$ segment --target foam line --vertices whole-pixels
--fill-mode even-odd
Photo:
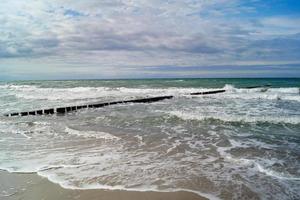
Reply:
[[[63,114],[72,111],[76,111],[80,109],[87,108],[97,108],[112,105],[126,103],[150,103],[164,100],[165,99],[170,99],[174,97],[174,96],[169,95],[171,96],[162,96],[147,98],[138,99],[132,100],[118,101],[102,103],[75,106],[67,107],[53,108],[41,110],[25,112],[15,113],[5,114],[4,116],[10,117],[13,116],[20,116],[37,115],[41,115],[45,114],[49,115],[57,113],[58,114]],[[226,92],[226,88],[223,88],[225,89],[200,92],[193,92],[188,95],[204,95],[222,93]],[[256,86],[247,87],[245,88],[250,89],[262,87],[268,87],[271,85],[265,85],[261,86]]]

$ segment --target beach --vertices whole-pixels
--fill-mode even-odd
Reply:
[[[84,200],[93,199],[209,199],[213,200],[250,199],[295,200],[300,198],[300,134],[300,79],[142,79],[140,80],[77,80],[55,81],[16,81],[0,83],[0,170],[1,199],[80,199]],[[6,117],[7,113],[21,112],[44,109],[96,104],[106,102],[121,102],[127,102],[100,107],[84,108],[64,114],[53,114]],[[165,96],[172,95],[173,98],[150,103],[138,103],[130,100]],[[219,93],[207,93],[220,90],[225,92]],[[206,95],[189,95],[193,93]]]
[[[119,190],[113,191],[96,189],[92,190],[77,190],[65,189],[61,187],[57,184],[52,183],[45,178],[42,178],[35,174],[9,173],[4,171],[0,171],[0,199],[5,200],[15,200],[19,199],[26,200],[71,200],[77,199],[78,200],[168,200],[166,199],[175,200],[206,200],[207,198],[202,197],[196,194],[189,192],[145,192],[123,191]]]
[[[0,6],[0,200],[300,200],[300,0],[47,0],[2,0]]]

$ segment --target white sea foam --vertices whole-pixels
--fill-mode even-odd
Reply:
[[[81,137],[90,138],[94,138],[108,140],[119,140],[120,138],[111,134],[104,132],[88,131],[81,131],[69,128],[68,126],[65,130],[68,134],[77,136]]]
[[[15,95],[19,98],[27,99],[31,99],[52,100],[73,100],[88,99],[92,99],[104,97],[108,96],[110,92],[110,88],[103,87],[99,88],[87,87],[79,87],[75,88],[29,88],[23,89],[20,91],[16,91]]]
[[[224,93],[226,94],[222,96],[222,98],[233,99],[237,99],[252,100],[250,99],[257,100],[273,100],[292,101],[299,101],[300,103],[300,95],[291,94],[289,95],[281,93],[275,93],[277,92],[271,93],[259,93],[261,92],[253,93],[255,92],[248,93],[244,93],[238,92],[240,93]]]
[[[282,173],[274,171],[275,170],[268,169],[259,163],[259,161],[255,159],[244,158],[236,157],[232,156],[229,152],[231,149],[238,148],[244,148],[256,146],[260,146],[258,148],[262,147],[265,148],[273,148],[277,145],[273,145],[251,140],[239,142],[234,140],[230,139],[230,147],[218,147],[217,150],[222,157],[229,161],[234,163],[235,165],[237,164],[241,166],[255,166],[255,167],[259,172],[278,179],[289,180],[297,181],[300,180],[300,177],[296,177]],[[267,160],[263,159],[265,163],[269,163],[269,165],[271,165],[277,162],[278,162],[278,160],[274,158],[273,160]]]
[[[278,92],[283,93],[296,94],[300,94],[300,88],[294,87],[291,87],[287,88],[270,88],[269,87],[268,92]]]
[[[76,186],[71,184],[67,181],[65,179],[59,178],[59,176],[45,172],[38,172],[38,175],[45,177],[50,181],[57,184],[66,189],[79,190],[93,190],[95,189],[112,190],[133,191],[136,192],[189,192],[194,193],[200,196],[207,198],[211,200],[221,200],[216,195],[189,189],[180,188],[172,189],[157,189],[157,186],[151,186],[151,185],[140,187],[133,187],[129,188],[123,185],[114,185],[114,186],[96,183],[86,184],[81,184],[80,186]]]
[[[17,104],[21,104],[19,108],[41,102],[45,105],[50,105],[52,100],[57,100],[62,104],[76,100],[89,102],[94,98],[98,100],[130,98],[165,95],[176,95],[175,99],[157,104],[146,104],[150,108],[145,110],[142,106],[111,107],[95,112],[88,110],[77,115],[72,115],[35,118],[25,117],[23,122],[15,122],[21,119],[5,118],[9,124],[0,122],[0,128],[6,132],[0,131],[3,139],[0,146],[0,166],[12,172],[35,172],[66,188],[77,189],[100,189],[146,191],[189,191],[215,200],[214,196],[198,191],[215,191],[217,196],[222,189],[239,194],[239,187],[233,187],[236,183],[231,172],[241,175],[251,187],[251,183],[258,182],[262,179],[271,180],[270,176],[286,181],[278,181],[278,187],[289,192],[289,188],[295,186],[289,181],[299,180],[297,176],[289,175],[288,169],[284,169],[279,173],[267,162],[269,158],[264,156],[264,152],[275,149],[271,154],[281,163],[291,158],[282,158],[281,154],[277,156],[277,149],[281,153],[287,149],[293,153],[298,151],[297,141],[293,138],[300,121],[300,111],[297,106],[300,101],[298,88],[273,88],[239,89],[227,84],[224,88],[128,88],[122,87],[116,88],[98,87],[54,88],[42,88],[34,86],[5,86],[0,89],[17,97]],[[290,129],[286,131],[283,151],[281,151],[281,140],[272,124],[254,124],[258,122],[282,123]],[[225,93],[200,96],[189,96],[190,92],[200,92],[220,89],[226,89]],[[105,127],[109,130],[124,131],[124,135],[119,134],[120,138],[112,134],[95,130],[101,130],[100,126]],[[211,190],[197,185],[202,178],[206,178],[213,185]],[[258,140],[256,134],[262,132],[270,134],[265,142],[264,137]],[[197,123],[188,120],[204,120],[208,122],[198,127]],[[222,122],[237,122],[254,123],[248,125]],[[25,139],[19,133],[24,133],[33,139]],[[263,190],[270,191],[269,186],[262,186]],[[28,122],[32,120],[42,120],[46,122]],[[279,126],[279,131],[286,130],[283,126]],[[182,154],[175,152],[183,149]],[[181,189],[185,184],[187,180],[186,188]],[[239,148],[244,150],[237,152]],[[260,176],[250,176],[255,174]]]
[[[300,177],[294,177],[289,175],[283,174],[285,173],[280,173],[273,170],[264,168],[263,166],[258,163],[253,161],[255,164],[255,165],[259,171],[259,172],[264,173],[269,176],[270,176],[274,177],[278,179],[291,180],[299,181],[300,179]]]
[[[219,152],[222,152],[223,156],[228,160],[235,163],[236,164],[248,166],[254,165],[259,172],[275,178],[278,179],[295,181],[299,181],[300,179],[300,177],[296,177],[282,173],[274,171],[275,170],[268,169],[264,167],[256,161],[251,159],[239,158],[235,158],[230,155],[231,154],[225,153],[224,154],[224,150],[220,150],[219,148]]]
[[[0,170],[4,170],[9,172],[12,173],[34,173],[38,172],[39,168],[39,167],[38,163],[33,163],[30,165],[24,165],[24,163],[19,162],[21,163],[19,164],[20,163],[16,163],[9,165],[11,164],[5,164],[0,166]],[[23,166],[21,165],[23,164]],[[16,167],[17,166],[19,167]]]
[[[135,138],[137,138],[138,141],[140,146],[142,146],[146,144],[143,140],[143,137],[139,135],[136,135]]]
[[[212,114],[208,114],[204,115],[200,112],[196,112],[176,111],[168,111],[167,114],[175,116],[180,118],[184,120],[198,120],[200,121],[212,119],[218,120],[226,122],[237,122],[258,123],[262,122],[277,123],[300,124],[300,116],[258,116],[238,115],[233,115],[235,114],[229,115],[225,115],[220,113]]]
[[[172,143],[172,147],[171,147],[168,149],[167,149],[166,153],[168,154],[174,150],[180,145],[181,145],[181,142],[178,140],[174,140],[176,141]]]
[[[24,89],[32,89],[37,88],[37,86],[29,85],[17,85],[11,84],[8,84],[4,85],[0,85],[0,89],[21,89],[19,90]]]
[[[29,131],[25,131],[20,128],[19,127],[14,125],[7,122],[3,122],[1,123],[0,121],[0,133],[9,134],[10,136],[15,138],[15,135],[20,135],[25,138],[28,139],[32,138],[27,134],[28,132]]]
[[[236,89],[233,85],[229,84],[226,84],[222,89],[229,91],[232,91]]]
[[[291,88],[263,88],[245,89],[241,89],[235,88],[231,85],[227,85],[223,88],[226,90],[226,93],[223,93],[222,98],[244,99],[256,99],[277,100],[298,101],[300,101],[300,89],[295,87]]]
[[[299,88],[294,87],[292,88],[271,88],[265,89],[261,88],[247,89],[242,89],[236,88],[232,85],[226,85],[222,88],[178,88],[174,87],[164,88],[133,88],[121,87],[117,88],[103,87],[84,87],[62,88],[41,88],[36,86],[26,85],[0,85],[0,89],[5,89],[9,91],[17,97],[25,99],[46,100],[71,100],[94,99],[111,97],[120,98],[127,98],[139,96],[173,95],[176,96],[185,96],[191,93],[196,92],[201,92],[213,90],[218,90],[223,89],[227,91],[221,94],[217,94],[209,95],[208,96],[216,97],[220,96],[223,98],[259,99],[277,100],[300,101],[300,95]],[[203,98],[200,95],[199,98]]]

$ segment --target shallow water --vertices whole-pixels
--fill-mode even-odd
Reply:
[[[87,109],[61,116],[0,117],[0,168],[13,172],[35,172],[66,188],[78,188],[83,189],[98,188],[136,190],[142,191],[147,190],[172,191],[181,190],[192,191],[210,198],[229,199],[300,199],[300,175],[300,79],[168,79],[162,80],[51,81],[0,82],[0,113],[5,113],[88,103],[130,99],[149,96],[174,95],[174,99],[148,104],[129,104],[117,105],[95,109]],[[191,92],[207,91],[213,89],[226,89],[225,93],[202,96],[189,96]],[[245,86],[271,84],[272,88],[241,89]]]

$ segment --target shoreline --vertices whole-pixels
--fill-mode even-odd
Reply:
[[[53,200],[60,199],[69,200],[73,199],[82,200],[141,200],[163,200],[167,199],[178,200],[207,200],[207,198],[201,196],[195,193],[186,191],[167,192],[145,191],[136,191],[116,190],[94,189],[67,189],[63,188],[59,185],[51,182],[46,178],[42,177],[35,173],[11,173],[7,171],[0,170],[0,199],[7,200],[14,200],[18,199],[27,200]]]

